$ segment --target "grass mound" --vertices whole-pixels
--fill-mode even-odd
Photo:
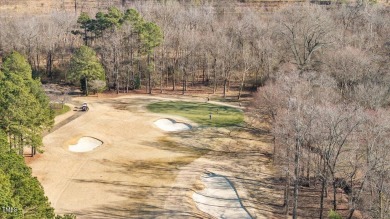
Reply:
[[[55,114],[55,116],[58,116],[67,112],[70,111],[70,107],[66,105],[58,104],[54,103],[56,104],[51,104],[51,107]]]
[[[146,108],[151,111],[151,112],[176,115],[180,116],[185,117],[200,125],[217,127],[221,127],[234,126],[239,124],[243,122],[244,116],[242,111],[231,107],[212,104],[206,103],[202,103],[179,101],[163,101],[150,104]],[[209,118],[211,113],[211,119]]]

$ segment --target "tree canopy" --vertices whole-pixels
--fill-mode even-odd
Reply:
[[[49,106],[49,101],[42,88],[39,79],[33,79],[31,67],[23,56],[16,52],[12,52],[11,54],[5,57],[1,68],[0,79],[0,129],[4,131],[10,140],[9,141],[10,150],[19,150],[21,154],[24,147],[27,146],[31,147],[34,155],[36,149],[42,145],[42,132],[53,124],[54,115]]]
[[[124,13],[115,7],[110,7],[106,14],[100,11],[95,14],[95,19],[91,18],[86,12],[82,12],[78,18],[77,23],[80,24],[80,30],[76,30],[72,31],[73,34],[78,35],[82,35],[85,45],[89,45],[88,41],[91,42],[95,39],[103,36],[104,31],[110,29],[121,26],[127,21],[131,21],[136,18],[140,18],[139,14],[134,9],[128,10]]]
[[[53,113],[49,106],[49,101],[42,88],[39,79],[32,79],[32,70],[26,59],[20,54],[15,51],[4,57],[0,72],[0,208],[0,218],[55,218],[54,210],[50,205],[48,198],[44,195],[44,191],[38,180],[31,175],[31,169],[26,165],[22,156],[24,147],[31,147],[33,155],[36,149],[42,146],[42,132],[48,128],[53,124]]]
[[[6,207],[12,208],[14,212],[5,211],[0,212],[0,216],[5,216],[5,218],[54,218],[54,209],[50,205],[47,198],[44,194],[43,189],[39,182],[36,178],[31,176],[31,169],[26,166],[22,157],[14,153],[7,152],[0,154],[0,178],[6,179],[0,181],[0,187],[4,188],[3,192],[6,191],[6,193],[0,201],[3,202]]]
[[[32,218],[67,218],[71,219],[75,218],[73,215],[55,216],[53,207],[51,207],[47,197],[45,196],[43,188],[36,177],[32,177],[31,173],[31,168],[25,164],[23,157],[12,152],[5,152],[1,150],[7,146],[2,143],[6,142],[6,138],[2,136],[0,130],[0,208],[0,218],[5,219]]]
[[[82,85],[87,83],[88,81],[97,80],[105,80],[105,72],[102,65],[98,59],[95,51],[91,48],[87,46],[81,46],[72,57],[70,63],[68,78],[73,82],[83,80]],[[88,88],[86,87],[85,93],[88,94]]]

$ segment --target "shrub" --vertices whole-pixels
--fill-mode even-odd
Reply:
[[[342,219],[341,215],[335,211],[331,210],[330,210],[328,214],[328,218],[331,219]]]

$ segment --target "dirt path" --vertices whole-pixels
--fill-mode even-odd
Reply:
[[[186,140],[183,136],[170,138],[171,135],[156,128],[152,122],[164,116],[147,112],[144,107],[148,103],[168,98],[141,96],[134,97],[123,97],[110,99],[104,98],[77,98],[76,101],[88,102],[90,108],[89,112],[81,114],[71,113],[56,124],[58,128],[44,137],[45,153],[30,161],[29,165],[33,170],[33,175],[38,177],[44,188],[45,192],[58,214],[73,213],[79,218],[203,218],[208,216],[198,210],[190,198],[197,185],[198,177],[204,169],[213,166],[220,168],[231,165],[231,161],[216,159],[212,153],[207,149],[195,147],[188,147],[177,139]],[[103,145],[91,152],[83,153],[75,153],[68,151],[68,145],[76,143],[79,138],[84,136],[88,136],[103,140]],[[171,118],[191,123],[183,118],[172,116]],[[182,134],[194,137],[189,142],[196,140],[191,132]],[[244,192],[245,188],[238,185],[239,190]]]

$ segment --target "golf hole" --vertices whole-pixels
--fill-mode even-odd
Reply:
[[[69,145],[68,150],[72,152],[79,152],[77,153],[84,152],[88,152],[93,150],[103,144],[103,142],[98,139],[91,137],[81,137],[75,145]]]

